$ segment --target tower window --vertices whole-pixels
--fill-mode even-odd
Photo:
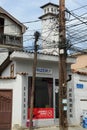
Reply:
[[[46,9],[44,9],[44,13],[46,13]]]
[[[49,8],[47,8],[47,12],[49,12]]]
[[[56,9],[54,9],[55,14],[56,13]]]
[[[51,8],[51,12],[53,12],[53,8]]]

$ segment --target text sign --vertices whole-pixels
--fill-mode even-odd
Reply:
[[[41,73],[48,74],[52,74],[52,69],[48,68],[42,68],[38,67],[37,69],[36,67],[36,73]]]
[[[83,84],[76,84],[76,87],[80,89],[83,89]]]
[[[34,108],[33,111],[33,119],[47,119],[54,118],[54,109],[52,108]],[[28,120],[30,117],[30,107],[28,110]]]

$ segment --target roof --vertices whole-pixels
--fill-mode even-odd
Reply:
[[[55,6],[58,7],[60,6],[58,5],[50,2],[40,7],[41,8],[43,8],[49,5]]]
[[[28,60],[33,60],[34,56],[34,52],[29,52],[25,51],[27,52],[23,51],[14,51],[10,56],[10,60],[22,59],[23,61],[23,59]],[[37,60],[39,61],[43,61],[47,62],[45,61],[50,62],[58,62],[59,60],[59,56],[58,55],[50,54],[46,54],[38,52],[37,53]],[[75,61],[76,59],[71,57],[67,57],[67,63],[70,64],[75,63]]]
[[[41,19],[45,17],[46,16],[56,16],[57,18],[58,14],[54,14],[49,12],[50,13],[47,13],[39,17],[39,19]],[[45,20],[45,19],[44,18],[44,20]]]
[[[16,77],[8,77],[10,76],[4,77],[0,76],[0,79],[16,79]]]
[[[15,18],[5,10],[1,7],[0,8],[0,14],[3,14],[7,16],[8,17],[17,24],[22,28],[22,32],[24,33],[26,31],[27,27]]]
[[[22,51],[14,51],[13,53],[9,55],[5,61],[1,64],[0,69],[0,76],[2,73],[9,64],[14,60],[18,60],[19,59],[24,60],[22,59],[27,60],[33,60],[34,56],[34,52]],[[44,61],[47,62],[45,61],[50,62],[58,62],[59,60],[59,56],[57,55],[49,54],[39,53],[38,51],[37,55],[38,53],[37,57],[38,61]],[[75,58],[69,57],[67,59],[67,63],[70,64],[75,63]],[[28,73],[20,73],[24,75]]]
[[[87,66],[85,66],[85,67],[77,69],[78,70],[72,70],[74,74],[75,73],[82,75],[87,75]]]

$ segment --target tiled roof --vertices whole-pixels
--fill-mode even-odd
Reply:
[[[7,77],[3,76],[5,77],[1,76],[0,75],[0,79],[16,79],[16,77],[12,77],[6,76]]]
[[[16,74],[23,75],[28,75],[28,73],[26,72],[19,72]]]
[[[87,75],[87,65],[86,67],[77,69],[78,70],[72,70],[73,73],[76,73],[82,75]]]
[[[39,8],[43,8],[49,5],[53,5],[54,6],[59,7],[59,5],[49,2],[50,3],[45,4]]]

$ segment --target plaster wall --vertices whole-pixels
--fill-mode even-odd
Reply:
[[[5,89],[10,90],[8,89],[12,90],[13,94],[12,99],[12,128],[13,128],[15,124],[16,126],[16,124],[20,126],[26,126],[27,113],[27,102],[26,104],[27,100],[27,85],[28,87],[27,83],[28,84],[27,80],[27,76],[25,76],[17,75],[16,79],[0,79],[0,90],[7,90]],[[25,97],[26,101],[24,103],[24,99]],[[24,105],[25,103],[26,105]]]
[[[19,26],[11,20],[9,18],[5,17],[5,25],[9,25],[7,26],[5,26],[4,29],[4,34],[15,35],[16,35],[20,36],[21,32],[21,30]]]

